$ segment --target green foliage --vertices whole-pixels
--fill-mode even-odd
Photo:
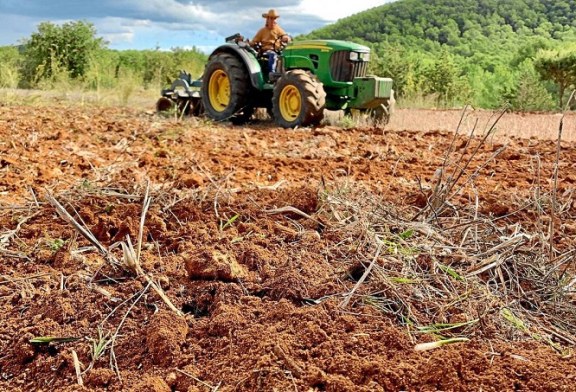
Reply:
[[[49,242],[49,248],[54,252],[59,250],[64,246],[65,242],[65,241],[59,238],[58,238]]]
[[[195,77],[201,75],[207,56],[194,48],[190,50],[175,48],[170,51],[150,50],[139,51],[135,50],[121,51],[107,49],[103,39],[96,37],[96,31],[91,24],[84,22],[69,22],[60,26],[47,22],[39,24],[37,31],[19,47],[12,46],[0,47],[0,88],[36,88],[61,91],[64,95],[72,90],[81,91],[97,91],[97,99],[101,99],[100,92],[112,91],[117,95],[120,104],[126,104],[128,100],[138,92],[150,88],[158,91],[185,69]]]
[[[395,97],[404,97],[410,91],[415,89],[414,82],[414,75],[420,64],[419,58],[411,53],[408,49],[399,45],[391,45],[386,43],[374,46],[375,53],[371,71],[380,76],[394,78],[394,83]]]
[[[116,87],[118,83],[117,72],[118,57],[117,53],[109,50],[102,50],[92,53],[88,62],[89,66],[84,75],[84,84],[87,89],[98,91],[105,89],[110,89]]]
[[[185,50],[177,48],[170,51],[149,50],[139,51],[134,50],[120,51],[109,53],[117,58],[116,69],[116,77],[120,76],[123,70],[129,69],[139,76],[146,87],[151,85],[156,86],[162,85],[167,80],[172,80],[178,75],[180,70],[184,69],[193,75],[200,75],[208,57],[195,49],[189,50]]]
[[[0,88],[16,88],[18,85],[20,79],[19,74],[19,65],[21,59],[17,47],[0,47]]]
[[[132,95],[136,92],[141,80],[138,76],[138,72],[130,68],[123,68],[118,70],[118,81],[116,87],[116,89],[119,94],[119,104],[125,106],[128,102]]]
[[[456,64],[453,56],[444,48],[438,58],[433,61],[429,66],[424,69],[423,74],[425,82],[424,85],[424,93],[431,94],[437,97],[438,105],[447,104],[453,99],[457,98],[458,89],[460,76],[460,72]]]
[[[495,108],[509,101],[517,110],[550,110],[549,94],[556,93],[565,98],[566,90],[573,82],[569,76],[554,68],[558,61],[549,53],[545,56],[540,51],[576,42],[576,3],[565,0],[509,0],[505,2],[498,0],[400,0],[343,19],[300,38],[343,39],[365,44],[373,48],[376,64],[371,68],[376,74],[394,78],[396,95],[400,105],[405,101],[427,101],[434,105],[460,105],[467,102],[477,107]],[[572,61],[567,49],[561,54],[568,69]],[[541,82],[539,75],[555,82],[556,86]],[[528,65],[534,60],[538,74]],[[557,109],[563,101],[558,100]]]
[[[534,66],[531,60],[528,59],[518,65],[519,71],[517,83],[505,98],[506,98],[512,109],[522,111],[550,110],[554,108],[554,100],[552,96],[546,88]]]
[[[220,218],[220,222],[219,227],[220,231],[223,231],[228,227],[232,226],[234,223],[240,216],[239,214],[236,214],[229,219],[225,221],[221,219]]]
[[[567,88],[576,86],[576,43],[568,46],[559,47],[555,49],[545,50],[540,50],[537,54],[534,63],[534,67],[543,79],[552,81],[556,83],[558,88],[558,103],[560,108],[563,108],[564,96]]]
[[[24,46],[24,60],[23,79],[32,83],[51,78],[58,75],[67,74],[70,78],[75,79],[83,76],[86,72],[91,55],[105,46],[102,39],[96,37],[96,31],[92,24],[80,21],[75,21],[58,25],[48,22],[39,23],[38,30],[26,42]]]
[[[34,87],[53,89],[57,87],[68,88],[73,84],[82,85],[87,89],[98,90],[115,88],[120,84],[123,89],[123,101],[131,95],[136,86],[160,88],[167,79],[173,79],[183,68],[194,74],[200,74],[207,57],[195,49],[189,50],[176,49],[164,52],[157,50],[135,51],[116,51],[107,49],[104,41],[96,36],[96,31],[91,23],[76,21],[58,25],[48,22],[44,22],[38,25],[38,30],[24,44],[22,54],[18,53],[17,48],[5,47],[0,53],[0,60],[4,60],[0,69],[0,83],[14,85],[12,74],[20,74],[20,87]],[[4,59],[10,54],[10,62]],[[9,84],[6,80],[12,80]]]

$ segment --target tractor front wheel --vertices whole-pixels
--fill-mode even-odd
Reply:
[[[207,115],[211,118],[217,121],[236,120],[246,121],[253,111],[253,109],[249,103],[251,88],[249,76],[240,60],[231,54],[223,53],[219,53],[211,58],[206,67],[203,78],[201,90],[202,104]]]
[[[274,88],[273,95],[273,105],[272,110],[274,119],[276,123],[285,128],[292,128],[298,126],[318,125],[323,118],[323,113],[325,105],[326,94],[320,81],[313,75],[303,70],[293,70],[285,73],[277,82]]]
[[[396,102],[394,96],[394,90],[392,90],[390,97],[387,102],[379,105],[375,108],[370,111],[370,116],[376,126],[384,126],[388,124],[395,107]]]
[[[369,110],[369,115],[373,122],[375,126],[384,126],[388,124],[390,120],[390,111],[389,107],[384,104],[380,104],[376,108]]]

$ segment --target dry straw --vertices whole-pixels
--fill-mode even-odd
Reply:
[[[487,161],[474,164],[472,159],[493,132],[498,121],[505,114],[502,110],[487,127],[483,135],[475,136],[477,122],[463,143],[465,151],[455,155],[456,134],[438,170],[437,181],[429,191],[421,188],[427,204],[414,214],[414,207],[388,203],[356,183],[335,183],[331,190],[324,190],[323,205],[316,219],[329,223],[329,230],[343,238],[338,245],[328,250],[332,259],[339,260],[356,284],[345,294],[341,306],[345,309],[353,309],[366,304],[372,306],[406,326],[414,334],[432,334],[440,341],[453,338],[471,338],[489,331],[504,339],[532,338],[546,342],[562,352],[562,345],[576,345],[576,310],[572,304],[576,279],[568,266],[574,259],[574,250],[559,252],[549,243],[552,231],[542,232],[528,222],[525,228],[521,216],[512,232],[504,219],[533,208],[540,209],[539,214],[567,214],[559,209],[542,210],[542,200],[549,197],[553,190],[539,189],[530,196],[538,195],[538,200],[517,200],[519,207],[504,217],[483,216],[477,204],[463,205],[452,202],[466,190],[483,191],[475,186],[475,179],[482,174]],[[503,149],[499,149],[487,159],[491,160]],[[557,199],[553,205],[561,205]]]
[[[139,228],[137,247],[135,251],[129,236],[126,237],[126,241],[111,246],[111,250],[104,247],[85,225],[77,220],[48,192],[46,197],[49,202],[63,219],[69,223],[84,237],[89,241],[108,262],[114,266],[120,266],[137,276],[142,276],[166,304],[173,311],[179,316],[183,315],[181,311],[175,307],[159,285],[153,280],[151,276],[143,271],[140,261],[144,225],[147,212],[150,206],[151,200],[149,193],[149,186],[147,186],[143,200],[143,205]],[[122,250],[122,257],[120,261],[111,251],[120,245]]]

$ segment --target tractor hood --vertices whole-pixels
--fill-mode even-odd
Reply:
[[[286,55],[290,55],[290,53],[294,51],[313,50],[324,52],[337,51],[351,51],[367,53],[371,52],[368,47],[348,41],[336,40],[307,40],[305,41],[297,41],[290,44],[284,51]]]
[[[308,40],[304,41],[297,41],[288,45],[282,53],[283,59],[284,70],[299,69],[307,70],[316,75],[323,84],[325,89],[336,88],[350,88],[355,77],[362,77],[366,76],[370,59],[370,50],[368,47],[348,41],[334,40]],[[343,91],[341,95],[349,95]]]

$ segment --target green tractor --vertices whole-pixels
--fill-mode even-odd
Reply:
[[[156,107],[159,111],[176,106],[180,112],[195,115],[203,113],[213,120],[241,123],[249,120],[257,108],[264,108],[277,124],[285,128],[316,125],[324,118],[324,110],[343,110],[347,113],[358,113],[367,115],[380,124],[388,123],[394,99],[391,79],[367,75],[370,53],[369,47],[350,42],[334,40],[310,40],[293,42],[285,46],[279,38],[275,46],[278,57],[277,72],[268,72],[268,59],[264,54],[250,46],[237,34],[226,39],[226,43],[215,49],[210,55],[201,80],[193,80],[187,72],[182,72],[169,88],[164,89]]]

